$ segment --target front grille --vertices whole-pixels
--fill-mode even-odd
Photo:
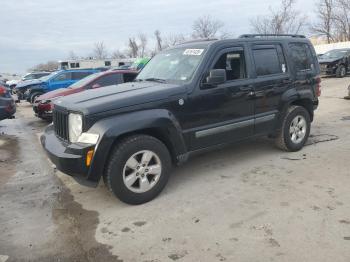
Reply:
[[[53,123],[55,132],[57,136],[64,140],[68,141],[69,137],[68,128],[68,113],[58,111],[54,110],[53,113]]]

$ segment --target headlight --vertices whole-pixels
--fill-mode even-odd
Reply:
[[[70,113],[68,118],[69,132],[69,141],[73,143],[78,141],[78,139],[82,132],[82,116],[79,114],[74,113]]]

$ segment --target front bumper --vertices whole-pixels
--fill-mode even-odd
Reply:
[[[328,66],[327,64],[320,64],[321,75],[334,75],[336,71],[337,67]]]
[[[49,125],[46,129],[44,133],[40,139],[42,145],[51,161],[57,168],[57,169],[66,174],[75,177],[78,181],[82,180],[86,180],[88,175],[89,169],[86,165],[86,155],[89,150],[94,149],[94,145],[73,143],[71,144],[58,138],[55,134],[54,130],[53,125]]]

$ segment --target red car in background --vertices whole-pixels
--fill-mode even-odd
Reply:
[[[89,89],[93,89],[112,85],[116,85],[127,82],[133,81],[137,77],[138,72],[133,70],[117,70],[113,71],[108,71],[92,74],[73,84],[67,88],[63,88],[52,91],[44,94],[38,97],[33,104],[33,110],[36,116],[43,119],[52,121],[52,117],[53,101],[58,98],[72,94],[78,93]]]

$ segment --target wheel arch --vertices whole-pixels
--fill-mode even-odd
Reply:
[[[117,146],[120,141],[129,136],[140,134],[153,136],[162,142],[168,149],[172,159],[173,163],[178,163],[178,156],[185,154],[187,150],[181,129],[174,116],[168,110],[146,110],[146,111],[130,113],[121,116],[117,116],[102,120],[91,128],[88,132],[92,132],[96,131],[101,134],[101,138],[96,147],[93,161],[88,176],[88,180],[98,181],[104,172],[114,147]],[[120,123],[124,123],[121,126]]]

